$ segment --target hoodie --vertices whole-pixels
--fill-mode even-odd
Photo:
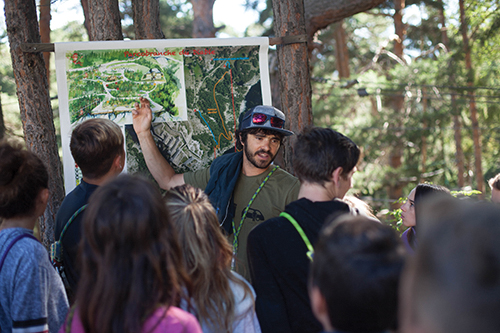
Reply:
[[[307,247],[298,232],[288,219],[281,217],[277,217],[268,220],[254,228],[249,235],[248,239],[247,252],[252,283],[256,292],[256,309],[262,332],[322,332],[322,326],[315,318],[311,310],[307,287],[310,261],[307,255]],[[310,242],[314,246],[326,219],[331,216],[350,213],[349,205],[339,200],[335,200],[324,202],[312,202],[304,197],[287,205],[285,211],[295,219],[304,231]]]

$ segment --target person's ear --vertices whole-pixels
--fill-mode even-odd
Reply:
[[[328,313],[328,306],[325,297],[321,293],[317,286],[311,286],[309,292],[310,299],[312,311],[318,321],[322,324],[325,331],[332,331],[332,325],[331,325]]]
[[[241,132],[237,134],[239,135],[239,140],[242,146],[246,145],[245,144],[243,141],[242,137],[242,133]]]
[[[112,167],[113,165],[114,169],[120,171],[117,173],[119,173],[123,170],[124,164],[124,156],[121,154],[117,154],[119,155],[116,155],[113,161]]]
[[[49,191],[46,187],[39,192],[37,199],[37,205],[36,207],[38,216],[42,215],[44,212],[46,208],[49,198]]]
[[[339,167],[335,169],[332,174],[332,179],[335,184],[338,185],[339,181],[340,178],[343,171],[343,168],[341,167]]]

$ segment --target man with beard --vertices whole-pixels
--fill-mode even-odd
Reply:
[[[281,145],[284,136],[293,135],[293,132],[284,129],[285,117],[281,111],[271,106],[256,106],[245,113],[240,119],[239,129],[235,135],[237,148],[242,151],[223,155],[215,159],[209,168],[177,175],[174,170],[161,154],[154,141],[150,131],[152,112],[147,99],[142,98],[133,111],[133,125],[141,146],[148,168],[162,189],[169,189],[186,183],[202,189],[206,192],[215,208],[221,225],[233,247],[234,254],[232,268],[249,279],[246,251],[247,236],[255,226],[266,220],[279,215],[287,204],[297,199],[300,186],[299,180],[272,163]]]

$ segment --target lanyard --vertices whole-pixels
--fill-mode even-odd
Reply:
[[[307,256],[311,262],[313,261],[314,249],[307,236],[300,225],[298,223],[291,215],[285,212],[283,212],[279,215],[289,220],[295,228],[301,237],[305,244],[308,250],[306,253]]]
[[[260,191],[266,183],[272,174],[280,167],[276,165],[269,173],[260,185],[250,200],[242,215],[240,223],[238,229],[236,230],[234,218],[232,219],[233,239],[233,258],[231,264],[231,269],[234,270],[235,264],[235,257],[238,251],[239,244],[238,237],[245,219],[248,211],[253,202]]]

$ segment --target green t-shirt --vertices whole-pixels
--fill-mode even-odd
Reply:
[[[248,280],[250,279],[247,260],[246,249],[247,239],[248,235],[253,228],[264,221],[277,216],[283,211],[286,205],[293,201],[297,200],[300,187],[300,183],[298,179],[280,168],[278,168],[271,176],[254,200],[248,211],[238,236],[238,249],[237,256],[236,271],[242,275]],[[242,215],[245,209],[258,188],[275,165],[271,165],[266,171],[259,175],[249,177],[241,173],[238,179],[233,192],[234,196],[235,212],[235,225],[236,231],[239,227]],[[199,171],[184,173],[184,182],[204,190],[210,177],[209,169],[204,169]],[[233,244],[233,234],[228,239],[231,244]]]

